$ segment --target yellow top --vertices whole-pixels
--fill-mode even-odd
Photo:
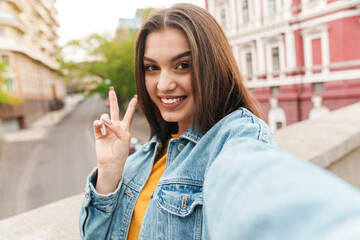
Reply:
[[[167,150],[168,144],[170,139],[169,139],[163,149],[161,153],[160,158],[154,165],[151,173],[145,185],[136,202],[130,225],[127,240],[138,240],[141,226],[147,207],[149,203],[152,192],[154,192],[159,181],[165,170],[166,164]],[[178,138],[181,134],[172,135],[172,138]]]

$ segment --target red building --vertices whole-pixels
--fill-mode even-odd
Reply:
[[[275,129],[303,120],[320,116],[325,114],[329,111],[344,107],[350,104],[360,101],[360,0],[206,0],[206,7],[217,19],[223,27],[231,45],[247,86],[262,105],[269,125]]]

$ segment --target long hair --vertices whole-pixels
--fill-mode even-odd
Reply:
[[[200,7],[184,3],[182,4],[176,4],[172,7],[156,11],[144,22],[138,34],[135,49],[135,75],[139,104],[149,123],[151,131],[151,135],[158,134],[163,142],[171,136],[169,134],[177,132],[177,124],[167,122],[163,119],[159,110],[151,100],[145,85],[145,71],[143,60],[145,48],[145,44],[147,37],[151,32],[164,30],[169,27],[181,30],[186,36],[190,46],[191,52],[191,73],[192,89],[194,100],[195,108],[193,125],[196,125],[202,133],[207,132],[210,128],[227,115],[240,107],[245,107],[259,117],[259,112],[257,103],[245,86],[242,79],[231,48],[225,35],[222,29],[213,16],[204,9]]]

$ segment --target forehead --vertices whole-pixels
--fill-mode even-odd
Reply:
[[[175,55],[190,50],[190,46],[187,38],[184,33],[180,30],[175,28],[167,28],[164,30],[151,32],[147,37],[145,44],[145,51],[144,55],[148,57],[155,57],[159,55]]]

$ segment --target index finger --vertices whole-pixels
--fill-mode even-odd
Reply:
[[[135,113],[137,102],[137,96],[135,95],[130,101],[127,109],[124,116],[123,121],[125,125],[126,126],[124,126],[127,131],[129,131],[131,126],[132,121]]]
[[[112,121],[119,121],[119,108],[116,94],[113,87],[110,87],[109,93],[110,111],[110,116]]]

